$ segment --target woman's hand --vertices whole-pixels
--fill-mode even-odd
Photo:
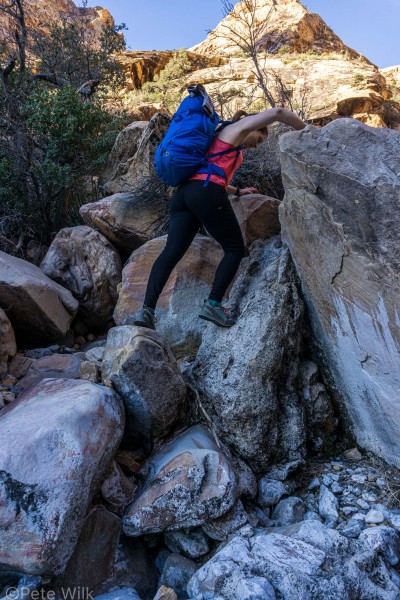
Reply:
[[[246,187],[248,188],[244,188],[240,189],[240,196],[259,193],[259,191],[257,188],[253,187]]]

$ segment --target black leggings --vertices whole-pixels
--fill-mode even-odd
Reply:
[[[245,251],[241,230],[224,187],[211,182],[203,188],[204,181],[194,180],[181,185],[175,192],[171,200],[167,242],[164,249],[153,265],[147,287],[144,304],[155,309],[159,297],[173,269],[185,254],[202,224],[210,235],[221,245],[224,251],[224,255],[217,269],[209,299],[220,302],[236,273]]]

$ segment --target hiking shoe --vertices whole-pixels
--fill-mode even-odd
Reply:
[[[155,324],[157,320],[154,314],[146,307],[144,307],[135,314],[136,315],[126,317],[123,324],[126,325],[132,325],[144,327],[149,328],[154,330],[156,329]]]
[[[237,319],[231,316],[228,310],[220,305],[214,306],[211,305],[208,300],[205,300],[202,308],[198,316],[202,319],[209,321],[221,327],[232,327],[237,321]]]

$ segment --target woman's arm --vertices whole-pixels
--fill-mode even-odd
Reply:
[[[259,193],[258,189],[254,187],[242,188],[237,187],[229,185],[228,184],[225,188],[225,189],[228,194],[233,194],[237,196],[241,196],[250,194],[254,194]]]
[[[275,122],[280,122],[288,125],[298,130],[305,128],[307,124],[291,111],[285,108],[277,107],[262,112],[255,115],[249,115],[230,125],[226,126],[218,136],[221,140],[236,146],[240,145],[249,133],[253,131],[267,126]]]

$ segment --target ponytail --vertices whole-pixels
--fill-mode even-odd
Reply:
[[[233,121],[231,122],[236,122],[240,120],[242,118],[246,116],[248,116],[248,114],[246,111],[242,110],[237,110],[239,111],[236,111],[231,120]]]

